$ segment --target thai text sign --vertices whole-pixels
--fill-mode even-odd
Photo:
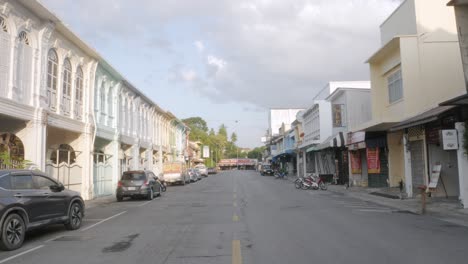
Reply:
[[[361,163],[361,156],[359,151],[352,151],[351,153],[350,151],[351,161],[351,168],[352,174],[359,174],[362,172]]]
[[[442,130],[443,148],[445,150],[457,150],[458,148],[458,143],[457,130],[453,129],[448,129],[450,130]]]
[[[367,157],[367,161],[368,173],[371,174],[379,174],[380,172],[380,165],[379,152],[379,148],[367,148],[366,151]]]

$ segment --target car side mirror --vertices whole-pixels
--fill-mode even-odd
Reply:
[[[56,192],[60,192],[64,190],[66,188],[62,185],[64,184],[58,184],[56,185],[51,185],[49,188],[52,190],[50,191]]]

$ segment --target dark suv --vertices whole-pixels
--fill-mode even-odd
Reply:
[[[36,228],[52,224],[64,223],[67,229],[72,230],[80,228],[84,214],[84,203],[79,193],[65,189],[62,184],[40,172],[27,170],[0,170],[0,245],[0,249],[7,250],[14,250],[20,247],[23,243],[26,231]]]
[[[274,172],[270,165],[263,165],[261,170],[261,174],[262,176],[269,175],[274,175]]]
[[[118,184],[116,195],[117,201],[122,201],[124,197],[144,197],[151,201],[155,196],[160,196],[162,192],[163,187],[156,177],[153,172],[149,171],[127,171],[122,174],[122,176]]]

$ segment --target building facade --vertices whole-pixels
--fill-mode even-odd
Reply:
[[[163,110],[128,82],[97,53],[73,33],[54,15],[37,1],[11,1],[1,0],[0,8],[0,152],[7,152],[13,161],[32,164],[63,183],[67,188],[81,192],[82,196],[86,199],[113,194],[120,174],[125,170],[150,169],[158,173],[162,172],[162,163],[166,160],[183,160],[187,142],[188,128],[171,113]]]

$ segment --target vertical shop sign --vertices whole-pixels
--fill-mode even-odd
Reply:
[[[361,163],[361,156],[359,151],[352,151],[350,152],[351,160],[351,166],[352,174],[359,174],[362,172]]]
[[[379,148],[368,148],[366,149],[367,159],[368,173],[371,174],[379,174],[380,172],[380,165],[379,152]]]

